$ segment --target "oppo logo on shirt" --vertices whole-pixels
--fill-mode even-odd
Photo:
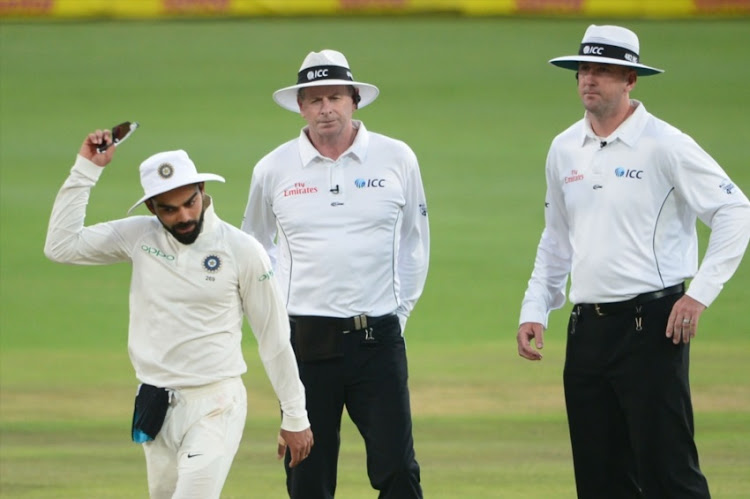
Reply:
[[[621,177],[635,179],[643,179],[643,170],[639,170],[625,169],[621,167],[615,168],[615,174],[617,177]]]
[[[141,246],[142,251],[155,256],[164,258],[169,261],[173,261],[175,258],[174,256],[163,253],[160,249],[149,246],[145,244]]]
[[[359,178],[354,181],[356,188],[381,188],[385,187],[385,179],[365,179]]]

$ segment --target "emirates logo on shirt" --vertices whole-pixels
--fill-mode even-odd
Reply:
[[[585,176],[577,171],[577,170],[573,169],[575,170],[571,170],[570,176],[568,176],[564,177],[564,183],[566,184],[583,180]]]
[[[308,194],[313,194],[318,192],[318,188],[314,186],[308,186],[303,182],[295,182],[293,186],[283,191],[283,196],[287,197]]]

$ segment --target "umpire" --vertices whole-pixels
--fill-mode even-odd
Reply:
[[[242,229],[255,236],[271,255],[291,320],[293,342],[307,398],[307,408],[316,444],[302,466],[287,469],[287,488],[292,499],[328,499],[335,495],[342,412],[344,406],[364,439],[367,455],[367,470],[372,487],[380,491],[380,497],[398,499],[421,498],[420,471],[415,457],[408,385],[408,371],[403,333],[406,320],[421,294],[427,274],[429,251],[429,230],[424,190],[416,155],[405,143],[368,130],[361,121],[351,119],[354,111],[374,101],[379,92],[376,86],[355,81],[344,54],[331,50],[308,53],[297,75],[297,84],[276,91],[273,98],[283,108],[300,114],[307,123],[296,138],[283,144],[261,159],[253,170],[249,197]]]
[[[750,202],[719,165],[687,135],[649,113],[642,102],[629,98],[638,78],[663,72],[639,62],[639,38],[630,30],[615,26],[590,26],[585,32],[578,54],[550,60],[554,65],[575,71],[579,96],[585,110],[585,117],[557,136],[550,146],[546,166],[545,226],[522,307],[517,339],[520,356],[539,361],[549,311],[564,305],[567,277],[571,278],[569,297],[573,304],[568,327],[564,386],[578,498],[709,499],[708,484],[700,469],[694,437],[693,415],[689,383],[689,347],[697,332],[699,318],[738,267],[750,237]],[[699,267],[698,261],[697,217],[711,228],[709,244]]]

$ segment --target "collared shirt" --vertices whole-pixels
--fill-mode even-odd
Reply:
[[[346,317],[362,314],[377,316],[396,312],[404,318],[408,316],[422,292],[427,273],[429,253],[429,229],[424,191],[416,156],[405,143],[367,130],[361,122],[353,121],[358,130],[353,144],[335,161],[320,154],[302,130],[298,138],[285,143],[261,159],[253,170],[249,197],[242,228],[259,240],[271,257],[290,315],[314,315]]]
[[[258,343],[260,357],[281,404],[283,413],[282,428],[297,432],[308,427],[304,391],[289,340],[289,324],[269,260],[259,243],[251,237],[216,217],[212,201],[206,210],[202,232],[193,245],[179,243],[154,216],[135,216],[85,227],[84,220],[90,191],[104,170],[79,155],[70,175],[59,192],[52,211],[44,253],[53,260],[69,264],[96,265],[131,262],[130,317],[128,340],[129,355],[139,381],[161,387],[176,388],[194,387],[241,375],[247,371],[241,348],[243,314],[247,317]]]
[[[609,137],[601,138],[594,134],[587,116],[553,139],[547,158],[546,169],[547,189],[545,207],[545,227],[538,248],[533,272],[523,301],[520,321],[546,324],[549,311],[563,306],[568,273],[571,280],[569,298],[572,303],[600,303],[627,300],[639,294],[661,289],[692,278],[687,294],[706,306],[710,305],[739,265],[750,238],[750,202],[716,162],[687,135],[647,112],[643,103],[633,101],[637,109]],[[700,266],[698,260],[697,217],[712,229],[709,244]]]

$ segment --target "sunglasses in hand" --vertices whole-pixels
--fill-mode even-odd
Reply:
[[[97,152],[101,153],[107,150],[110,145],[118,146],[119,144],[123,142],[140,126],[138,122],[132,122],[126,121],[113,127],[111,131],[112,139],[112,143],[108,144],[103,144],[97,147]]]

